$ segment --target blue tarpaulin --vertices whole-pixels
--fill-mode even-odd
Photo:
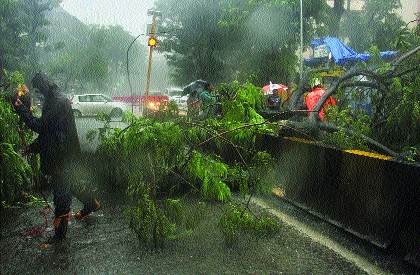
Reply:
[[[337,65],[344,66],[348,65],[350,61],[366,61],[370,59],[370,54],[365,53],[359,54],[357,53],[342,42],[340,39],[332,37],[326,37],[328,38],[317,39],[312,41],[311,46],[313,50],[314,54],[314,58],[304,59],[304,65],[314,67],[327,61],[330,57]],[[387,51],[385,52],[381,52],[380,54],[382,58],[390,58],[395,56],[397,52],[391,51]]]

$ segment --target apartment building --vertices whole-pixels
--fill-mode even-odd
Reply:
[[[400,14],[404,21],[408,23],[410,22],[409,27],[413,27],[420,22],[420,0],[400,0],[401,2],[402,8],[396,13]],[[366,0],[345,0],[345,7],[348,11],[348,9],[353,10],[362,10],[364,5],[365,5]],[[329,4],[332,8],[334,5],[334,0],[327,0],[327,4]]]
[[[419,24],[419,20],[420,20],[419,16],[420,12],[420,0],[401,0],[402,8],[398,13],[400,14],[405,22],[411,22],[408,26],[413,27],[417,24]]]

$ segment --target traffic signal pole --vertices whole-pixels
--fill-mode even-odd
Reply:
[[[151,30],[149,34],[148,44],[149,48],[149,58],[148,65],[147,78],[145,94],[145,106],[147,107],[149,96],[150,83],[151,73],[152,62],[153,48],[157,45],[157,41],[155,37],[156,31],[156,16],[160,16],[160,12],[151,10],[149,10],[147,15],[152,15],[152,21]]]

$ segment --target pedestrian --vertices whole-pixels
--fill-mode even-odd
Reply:
[[[206,83],[203,90],[199,93],[198,99],[202,101],[202,103],[201,107],[204,112],[211,104],[215,102],[215,98],[213,94],[213,87],[211,84],[207,83]]]
[[[201,102],[201,107],[202,115],[201,113],[202,118],[207,118],[210,112],[210,107],[214,104],[216,100],[214,95],[213,94],[214,87],[210,84],[206,83],[203,88],[203,90],[199,93],[198,98]]]
[[[321,97],[326,91],[322,88],[320,80],[316,79],[314,82],[314,85],[311,92],[307,94],[305,98],[305,102],[309,114],[311,113],[314,107],[318,101]],[[335,99],[331,96],[326,101],[324,105],[319,112],[319,117],[324,121],[326,120],[324,115],[325,109],[327,106],[332,105],[336,105],[336,103]]]
[[[198,116],[199,114],[201,103],[201,102],[198,98],[196,89],[188,95],[187,104],[187,108],[188,108],[187,112],[187,116],[192,117]]]
[[[32,80],[32,85],[34,89],[41,93],[44,98],[44,102],[41,117],[35,117],[25,105],[17,98],[15,104],[16,111],[30,129],[39,134],[38,137],[28,147],[22,154],[34,153],[40,155],[40,169],[42,174],[50,178],[49,187],[53,193],[54,211],[54,223],[55,235],[48,239],[47,244],[52,244],[63,240],[66,236],[72,198],[71,194],[76,195],[84,205],[84,208],[76,213],[76,218],[83,218],[100,208],[100,204],[92,195],[88,195],[87,192],[78,192],[76,188],[78,184],[70,181],[74,179],[76,165],[80,157],[80,146],[74,117],[69,99],[62,93],[57,85],[43,72],[37,72]]]
[[[281,110],[281,106],[282,102],[280,96],[279,98],[278,89],[273,89],[272,94],[267,98],[266,103],[267,108],[274,111],[279,111]]]

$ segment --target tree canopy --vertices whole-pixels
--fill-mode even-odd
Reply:
[[[63,80],[62,89],[67,90],[66,85],[93,90],[105,90],[109,93],[117,94],[125,90],[126,95],[128,88],[126,73],[126,62],[127,48],[134,39],[131,35],[120,26],[107,26],[91,25],[86,28],[85,38],[85,42],[82,44],[77,41],[65,45],[61,50],[50,53],[49,58],[49,62],[47,66],[52,73]],[[131,73],[138,75],[145,72],[142,63],[145,53],[137,44],[134,44],[130,51],[129,66]],[[137,87],[142,85],[136,85]]]
[[[356,52],[365,52],[374,44],[380,51],[395,50],[395,41],[403,30],[406,23],[402,19],[396,12],[402,6],[399,0],[384,1],[371,0],[367,0],[362,11],[347,11],[342,21],[340,35],[349,38],[349,46],[353,48]]]
[[[349,45],[359,52],[366,52],[373,44],[382,51],[395,49],[395,42],[405,23],[395,11],[402,6],[399,0],[388,1],[385,5],[382,1],[367,0],[362,11],[349,10],[351,1],[335,0],[332,7],[324,0],[303,0],[303,11],[300,10],[299,1],[290,0],[280,1],[265,0],[259,1],[251,1],[225,0],[221,1],[209,0],[202,1],[188,0],[181,5],[176,1],[162,1],[158,0],[155,5],[156,10],[162,11],[162,17],[159,23],[159,36],[162,41],[157,49],[166,54],[169,65],[174,67],[173,79],[176,83],[183,85],[200,78],[213,82],[228,82],[234,80],[244,81],[251,78],[256,85],[264,86],[271,81],[286,83],[296,82],[298,78],[300,37],[300,13],[302,12],[304,49],[315,38],[334,36],[349,40]]]

